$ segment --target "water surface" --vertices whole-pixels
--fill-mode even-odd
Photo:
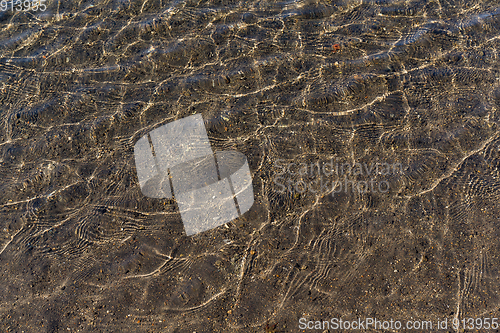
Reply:
[[[0,328],[6,332],[299,332],[299,319],[316,320],[371,318],[402,321],[500,317],[498,290],[500,187],[499,88],[500,8],[496,1],[450,1],[47,1],[46,11],[0,11],[0,284]],[[251,210],[231,223],[194,236],[186,236],[175,200],[147,198],[141,193],[134,164],[134,144],[151,130],[193,114],[202,114],[213,151],[236,150],[246,155],[253,178],[255,202]],[[301,174],[300,168],[334,160],[338,165],[398,165],[397,171],[326,175],[323,169]],[[357,186],[371,180],[385,187],[360,191]],[[331,185],[316,186],[324,177]]]

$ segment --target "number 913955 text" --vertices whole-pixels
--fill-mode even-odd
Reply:
[[[9,0],[11,1],[4,0],[0,0],[0,11],[23,12],[32,11],[36,12],[37,11],[44,11],[47,9],[46,0]]]

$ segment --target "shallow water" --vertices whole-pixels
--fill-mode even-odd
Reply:
[[[500,101],[500,7],[496,1],[257,1],[243,2],[221,1],[47,1],[46,11],[0,11],[0,179],[0,331],[11,332],[300,332],[300,318],[309,321],[374,319],[395,321],[426,320],[434,322],[448,320],[500,317],[499,235],[500,161],[499,113]],[[202,114],[213,151],[238,151],[246,156],[253,180],[254,204],[247,213],[227,224],[193,236],[186,236],[176,200],[148,198],[141,193],[134,158],[134,144],[153,129],[193,114]]]

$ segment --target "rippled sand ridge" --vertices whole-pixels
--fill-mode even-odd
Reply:
[[[48,0],[44,9],[17,11],[15,5],[0,12],[0,332],[323,332],[300,328],[300,320],[328,322],[331,318],[438,321],[469,318],[500,318],[500,202],[500,6],[498,1],[349,1],[68,1]],[[194,114],[202,114],[212,151],[236,151],[247,157],[254,195],[253,207],[231,222],[195,235],[186,235],[177,203],[173,198],[149,198],[141,192],[134,157],[134,145],[154,129]]]

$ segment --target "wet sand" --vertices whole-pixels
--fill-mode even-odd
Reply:
[[[0,11],[0,179],[0,332],[324,332],[306,323],[336,318],[351,321],[375,318],[381,321],[433,321],[432,332],[451,331],[451,320],[500,317],[499,287],[500,141],[498,126],[500,102],[499,57],[500,8],[495,1],[460,2],[344,1],[230,2],[105,1],[49,2],[45,11]],[[202,114],[213,151],[237,151],[246,156],[253,180],[254,204],[249,211],[226,225],[187,237],[175,199],[145,198],[139,186],[134,159],[134,144],[146,134],[163,125],[194,114]],[[361,166],[361,170],[335,174],[322,166],[333,159],[340,165]],[[447,319],[449,328],[437,330],[436,323]],[[399,166],[383,172],[374,165]],[[373,327],[360,331],[371,332],[392,331]]]

